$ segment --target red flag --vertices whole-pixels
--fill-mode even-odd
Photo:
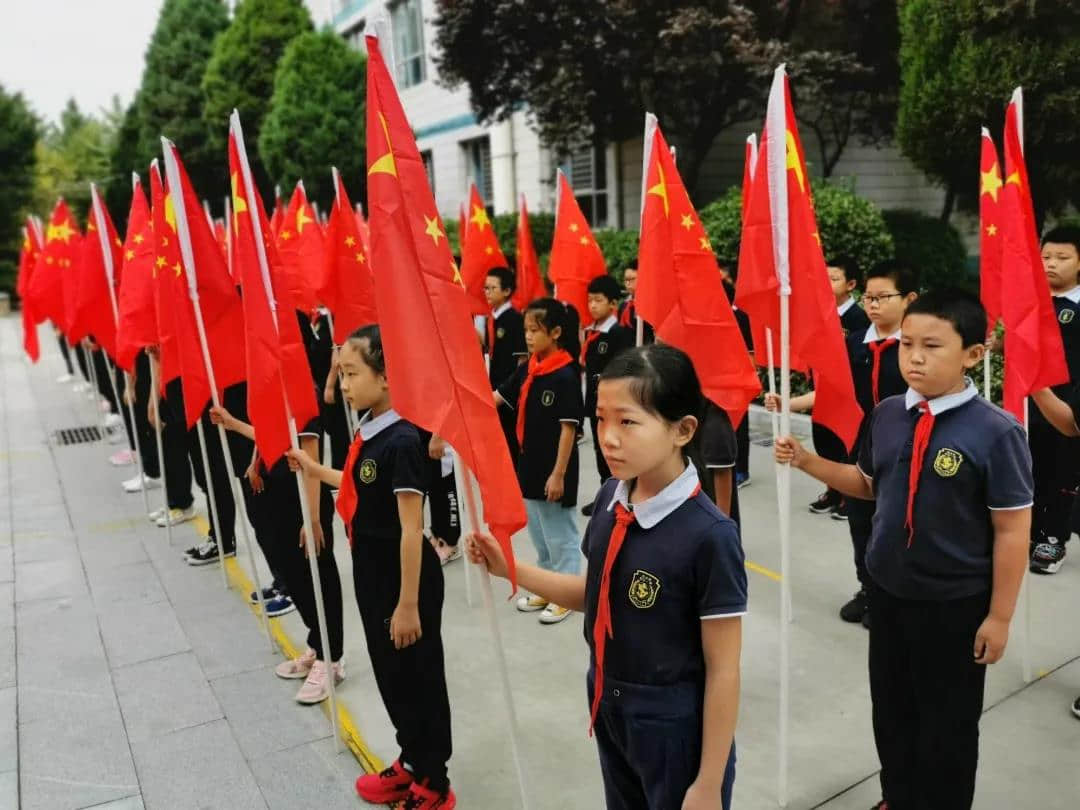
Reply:
[[[476,185],[472,183],[470,190],[469,238],[462,250],[461,272],[473,315],[487,314],[490,310],[483,291],[484,284],[488,271],[496,267],[507,267],[507,261],[500,247],[494,229]]]
[[[786,74],[781,66],[776,72],[769,98],[768,112],[744,222],[735,302],[761,328],[770,327],[776,337],[780,335],[780,294],[789,294],[791,368],[813,373],[816,396],[812,420],[830,429],[851,448],[863,416],[855,398],[850,367],[834,299],[828,279],[810,195],[809,178],[792,106]]]
[[[758,145],[756,135],[752,133],[746,140],[741,201],[741,221],[744,235],[747,221],[748,208],[758,159]],[[755,364],[762,367],[767,367],[770,354],[767,344],[767,334],[764,325],[755,320],[750,321],[751,338],[754,351],[752,355]],[[739,251],[739,275],[749,265],[750,259],[749,251]],[[775,362],[779,355],[778,332],[772,334],[772,356]],[[752,276],[754,271],[749,271]]]
[[[355,205],[355,217],[359,234],[365,253],[369,253],[369,241],[370,237],[369,228],[364,216],[362,205],[359,201]],[[327,228],[324,224],[323,232],[325,236]]]
[[[150,166],[151,206],[151,218],[154,243],[154,260],[152,268],[155,314],[158,336],[160,372],[160,388],[163,393],[166,385],[181,375],[181,370],[175,310],[176,303],[176,286],[172,282],[173,276],[182,273],[172,204],[155,158]]]
[[[516,277],[516,288],[511,300],[513,308],[522,311],[532,301],[546,296],[546,289],[541,275],[539,262],[533,241],[529,222],[525,196],[521,194],[517,228]]]
[[[408,420],[446,439],[478,479],[486,520],[507,558],[512,583],[517,584],[510,536],[526,524],[524,504],[492,398],[490,385],[477,344],[461,275],[455,265],[413,135],[375,37],[369,36],[367,84],[367,161],[373,261],[380,270],[375,279],[383,342],[395,410]]]
[[[356,220],[342,179],[335,169],[333,171],[337,189],[326,233],[323,276],[318,291],[319,300],[331,311],[334,321],[334,342],[339,345],[345,341],[350,333],[361,326],[375,323],[377,319],[375,289],[367,253],[357,227]]]
[[[1001,194],[1002,267],[1000,293],[1001,315],[1006,331],[1005,350],[1004,407],[1024,423],[1024,400],[1031,393],[1046,387],[1069,382],[1069,372],[1066,364],[1062,339],[1041,256],[1022,144],[1022,93],[1018,87],[1006,112],[1004,135],[1005,181]]]
[[[554,238],[550,255],[548,276],[555,286],[555,298],[576,307],[579,319],[588,320],[587,297],[587,286],[592,279],[607,274],[606,264],[601,251],[564,175],[560,170],[557,177],[559,185]]]
[[[646,122],[646,196],[642,214],[638,285],[635,297],[641,318],[654,325],[658,339],[684,350],[691,357],[706,396],[727,412],[732,425],[739,425],[751,401],[761,392],[761,386],[727,297],[711,245],[679,175],[665,140],[651,115]]]
[[[24,230],[24,239],[20,250],[16,291],[21,300],[22,311],[21,316],[24,336],[23,341],[24,350],[33,363],[37,362],[40,356],[40,348],[36,328],[38,323],[29,291],[33,273],[41,251],[40,237],[34,224],[28,217]]]
[[[133,371],[137,353],[145,347],[158,343],[158,330],[155,303],[154,281],[155,241],[147,203],[138,175],[133,174],[133,194],[128,220],[128,228],[123,249],[118,300],[119,320],[117,331],[117,363],[126,370]]]
[[[47,317],[56,326],[66,333],[68,324],[66,299],[73,296],[77,288],[77,264],[81,242],[81,234],[63,198],[56,203],[46,228],[44,245],[30,282],[29,293],[36,317]]]
[[[274,288],[281,301],[290,301],[293,308],[309,313],[317,308],[316,289],[323,265],[323,233],[319,227],[313,210],[307,198],[302,182],[298,181],[277,235],[277,252],[284,275],[282,279],[285,289]]]
[[[114,305],[117,283],[120,271],[122,245],[107,210],[97,193],[96,187],[91,184],[91,206],[88,216],[86,237],[83,241],[79,274],[79,282],[70,330],[73,343],[91,334],[98,345],[112,358],[116,358],[116,312]]]
[[[993,332],[1001,313],[1002,236],[1000,232],[1002,220],[1001,211],[1001,189],[1003,184],[997,150],[988,130],[983,127],[981,141],[979,208],[980,220],[980,297],[987,314],[988,335]]]
[[[216,240],[223,254],[228,258],[228,235],[224,220],[218,219],[213,221],[213,229]]]
[[[280,189],[275,185],[275,202],[273,211],[271,216],[270,225],[272,234],[276,237],[283,221],[285,212],[280,194]]]
[[[465,203],[459,203],[458,233],[459,237],[459,256],[463,256],[466,239],[467,229],[468,225],[466,216]]]
[[[163,138],[164,159],[169,186],[166,204],[171,203],[176,240],[181,258],[180,271],[166,274],[173,287],[176,327],[182,371],[185,412],[189,429],[195,425],[211,398],[211,380],[216,387],[219,399],[226,387],[244,381],[243,325],[241,301],[215,238],[192,187],[175,145]],[[205,336],[205,348],[198,327],[200,312]],[[196,301],[201,312],[194,311]]]

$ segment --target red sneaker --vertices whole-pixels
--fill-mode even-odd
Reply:
[[[410,787],[401,810],[453,810],[456,806],[456,796],[448,786],[444,794],[431,790],[413,781]]]
[[[377,774],[363,774],[356,780],[355,787],[359,796],[366,801],[373,804],[386,804],[403,800],[410,794],[410,787],[414,784],[412,774],[403,767],[399,761],[395,761],[391,766]]]

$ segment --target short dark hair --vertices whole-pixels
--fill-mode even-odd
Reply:
[[[577,364],[581,348],[578,333],[580,326],[580,320],[575,307],[552,298],[541,298],[530,302],[525,309],[524,316],[535,318],[536,322],[548,334],[557,327],[561,329],[560,337],[556,340],[559,348],[566,350]]]
[[[844,272],[846,280],[855,282],[857,288],[861,286],[862,280],[862,274],[860,268],[856,259],[849,255],[838,255],[826,260],[826,267],[836,267]]]
[[[496,278],[499,282],[503,290],[511,293],[515,291],[516,287],[516,276],[508,267],[494,267],[487,271],[486,276]]]
[[[624,274],[626,271],[633,270],[634,272],[638,272],[638,263],[636,260],[628,262],[624,268]]]
[[[876,278],[887,278],[892,280],[901,294],[906,295],[919,292],[919,272],[912,264],[896,259],[890,259],[877,263],[866,275],[866,281]]]
[[[987,333],[987,317],[985,309],[978,298],[965,290],[954,288],[940,288],[920,296],[907,306],[904,317],[916,314],[928,315],[950,322],[961,338],[963,347],[967,348],[985,341]]]
[[[593,278],[589,283],[587,289],[587,294],[602,294],[610,301],[618,301],[621,297],[621,288],[617,281],[610,275],[603,275]]]
[[[358,328],[347,337],[346,342],[351,343],[366,340],[367,346],[354,345],[364,363],[370,367],[377,374],[386,375],[385,359],[381,337],[381,330],[377,324],[369,324]]]
[[[1080,227],[1069,225],[1060,225],[1049,230],[1042,236],[1041,245],[1044,246],[1048,243],[1063,244],[1072,244],[1080,256]]]

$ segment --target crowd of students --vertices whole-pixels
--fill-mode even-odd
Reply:
[[[518,564],[519,610],[550,626],[582,611],[590,660],[587,691],[608,808],[729,808],[734,778],[742,615],[746,612],[747,587],[740,531],[738,488],[748,483],[748,428],[706,400],[689,357],[675,347],[656,343],[646,323],[637,347],[636,268],[624,272],[626,295],[612,276],[596,277],[588,287],[588,322],[556,298],[540,298],[519,312],[510,305],[516,278],[506,267],[490,270],[483,288],[490,310],[479,331],[500,422],[524,498],[537,565]],[[790,436],[776,441],[775,456],[823,482],[827,488],[808,509],[848,523],[858,590],[839,610],[842,619],[870,629],[869,672],[884,810],[962,809],[972,806],[985,672],[1004,652],[1023,570],[1052,575],[1062,566],[1080,474],[1077,445],[1080,390],[1070,384],[1034,394],[1029,435],[1011,416],[982,398],[966,374],[981,362],[987,331],[986,312],[968,293],[946,290],[920,291],[917,268],[891,260],[862,273],[853,259],[835,256],[827,264],[863,421],[851,451],[832,433],[815,426],[812,453]],[[281,678],[303,680],[295,699],[317,704],[345,675],[341,583],[333,553],[335,500],[351,546],[354,589],[378,689],[402,752],[386,771],[359,777],[356,791],[370,803],[400,802],[409,810],[455,807],[447,769],[451,753],[451,726],[440,625],[444,590],[441,567],[462,555],[504,577],[508,568],[496,541],[480,532],[462,541],[451,447],[396,415],[378,325],[363,327],[334,348],[324,314],[298,315],[322,412],[300,431],[301,446],[267,470],[256,454],[243,384],[227,390],[223,404],[202,414],[203,429],[223,425],[249,520],[275,579],[263,595],[271,617],[296,609],[308,630],[306,651],[276,668]],[[217,518],[208,540],[184,553],[189,564],[204,565],[235,553],[235,511],[223,452],[217,442],[207,442],[205,466],[196,430],[186,429],[179,379],[169,385],[161,402],[151,391],[157,359],[149,349],[131,376],[115,378],[123,400],[132,403],[144,477],[123,482],[127,492],[166,484],[168,508],[148,516],[161,527],[193,518],[193,476]],[[1045,234],[1042,251],[1073,380],[1080,380],[1080,230],[1059,227]],[[302,506],[295,471],[304,472],[329,639],[319,633],[316,599],[302,542]],[[579,448],[587,421],[601,483],[599,492],[581,492]],[[589,522],[582,539],[576,525],[579,493]],[[792,410],[811,410],[814,392],[792,399]],[[154,432],[160,424],[164,458],[158,458]],[[349,411],[363,414],[351,438]]]

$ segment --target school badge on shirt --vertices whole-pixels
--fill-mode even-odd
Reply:
[[[605,340],[597,344],[597,354],[603,355],[607,353],[608,349],[608,344]]]
[[[554,403],[555,399],[555,392],[551,390],[544,390],[541,395],[541,403],[543,406],[550,407]]]
[[[366,459],[360,464],[359,477],[362,483],[366,484],[370,484],[375,481],[377,474],[377,466],[375,461],[371,459]]]
[[[655,575],[639,569],[634,573],[629,590],[629,600],[634,607],[641,609],[651,608],[655,604],[661,585],[660,581]]]
[[[963,456],[957,451],[947,448],[942,448],[938,452],[935,458],[933,468],[936,473],[942,477],[952,477],[956,475],[963,460]]]
[[[1073,320],[1075,315],[1075,311],[1071,309],[1063,309],[1059,314],[1059,319],[1060,323],[1065,324],[1069,323]]]
[[[496,336],[499,340],[500,339],[504,338],[505,334],[505,329],[500,327],[496,331]]]

